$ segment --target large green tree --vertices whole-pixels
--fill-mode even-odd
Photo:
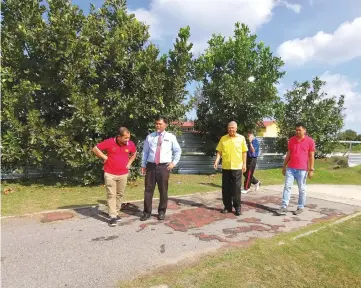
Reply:
[[[294,135],[296,122],[302,122],[306,125],[307,133],[316,141],[316,155],[320,157],[328,153],[332,152],[338,139],[338,134],[343,126],[344,110],[344,95],[329,97],[323,90],[325,82],[316,77],[311,82],[307,81],[302,83],[295,82],[293,88],[284,95],[284,101],[280,106],[276,117],[279,129],[279,150],[283,152],[287,151],[287,142],[290,137]]]
[[[213,142],[218,141],[220,136],[224,135],[226,125],[231,119],[237,122],[241,133],[249,129],[254,129],[259,121],[261,121],[266,117],[273,117],[274,109],[279,100],[275,85],[284,74],[281,70],[283,63],[281,59],[273,55],[269,48],[264,43],[256,41],[256,35],[252,34],[246,25],[236,23],[234,32],[234,36],[227,39],[220,35],[214,35],[208,42],[209,46],[197,62],[198,76],[202,81],[202,86],[198,93],[198,103],[196,129],[201,132],[204,138]]]
[[[357,141],[358,136],[357,132],[350,129],[348,129],[340,133],[338,139],[339,137],[339,140],[353,141]]]
[[[91,151],[92,146],[103,139],[115,135],[118,127],[123,125],[130,128],[135,142],[139,143],[153,127],[153,118],[160,113],[171,120],[181,118],[191,108],[191,103],[184,104],[187,97],[186,85],[193,77],[192,44],[189,43],[190,31],[189,27],[180,29],[173,48],[166,54],[160,55],[158,48],[149,41],[148,26],[138,21],[134,15],[127,13],[125,0],[107,0],[99,10],[92,6],[87,16],[76,6],[65,0],[40,1],[2,0],[2,128],[3,138],[2,163],[5,168],[12,169],[29,166],[39,169],[53,166],[62,167],[65,176],[72,180],[81,181],[86,184],[91,183],[99,179],[101,164],[94,156]]]

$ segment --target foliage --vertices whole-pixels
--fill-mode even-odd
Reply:
[[[256,35],[251,34],[247,25],[236,23],[234,32],[234,36],[228,39],[220,35],[214,35],[208,42],[209,46],[205,52],[197,61],[197,75],[202,81],[202,87],[196,92],[198,105],[196,128],[206,140],[217,142],[224,133],[227,123],[232,120],[238,123],[240,133],[255,128],[258,122],[273,115],[275,105],[279,102],[275,85],[284,73],[280,71],[283,64],[281,59],[273,56],[269,48],[261,42],[256,43]],[[214,153],[214,147],[209,147],[210,153]]]
[[[329,158],[328,157],[328,162],[330,162],[330,168],[334,170],[340,169],[343,168],[349,168],[348,161],[347,157],[344,157],[334,156]]]
[[[357,140],[361,135],[358,135],[357,132],[354,131],[350,129],[348,129],[344,131],[339,134],[339,140],[350,141],[357,141]]]
[[[87,16],[76,6],[65,0],[31,1],[9,0],[2,2],[2,121],[3,141],[2,162],[4,169],[13,169],[30,165],[39,169],[55,165],[63,167],[65,175],[70,179],[88,184],[98,180],[102,164],[91,152],[91,148],[102,139],[115,135],[118,127],[122,125],[127,126],[132,132],[133,141],[139,143],[153,127],[153,119],[158,114],[162,114],[172,120],[182,117],[191,107],[193,103],[183,104],[187,98],[186,83],[192,80],[193,63],[191,51],[192,44],[189,44],[190,31],[189,27],[181,28],[172,50],[164,55],[159,55],[159,49],[149,41],[148,27],[126,11],[126,2],[121,0],[107,0],[99,10],[92,6]]]
[[[294,136],[295,126],[296,122],[301,122],[305,123],[307,129],[307,133],[316,141],[316,156],[321,157],[333,151],[334,148],[337,143],[337,136],[343,126],[344,96],[334,97],[330,97],[321,89],[326,83],[315,77],[310,84],[308,81],[301,83],[295,82],[292,90],[289,90],[284,96],[284,102],[279,107],[276,117],[279,129],[278,147],[281,152],[287,151],[287,142],[290,137]]]

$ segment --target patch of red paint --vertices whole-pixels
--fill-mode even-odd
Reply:
[[[43,218],[42,218],[41,222],[45,223],[49,222],[53,222],[56,221],[69,219],[74,217],[74,214],[70,212],[49,212],[51,213],[47,213],[43,214]]]
[[[261,219],[253,217],[249,218],[245,218],[240,220],[240,222],[251,223],[258,223],[262,220]]]
[[[204,241],[210,242],[208,241],[216,240],[220,242],[228,242],[227,240],[222,238],[222,237],[215,235],[210,235],[203,233],[196,233],[192,235],[196,236],[199,240]]]
[[[277,231],[280,229],[278,228],[283,228],[287,226],[284,225],[267,225],[270,226],[272,231]]]
[[[231,228],[226,228],[222,230],[224,234],[228,234],[235,235],[241,233],[246,233],[252,231],[252,228],[249,226],[243,226],[239,227]]]
[[[219,213],[220,211],[213,209],[208,209],[203,207],[199,207],[199,208],[183,210],[179,213],[173,214],[166,219],[165,224],[175,230],[185,232],[189,229],[195,228],[199,228],[217,221],[225,219],[236,219],[235,215],[230,213],[226,214]]]
[[[168,201],[167,208],[168,209],[173,210],[177,210],[181,208],[176,202],[172,201]]]
[[[160,223],[162,222],[149,222],[147,223],[146,223],[139,225],[140,229],[139,229],[135,232],[140,232],[144,230],[146,227],[150,226],[154,226],[159,224]]]
[[[283,222],[291,222],[291,219],[285,218],[284,217]]]
[[[268,231],[273,230],[273,227],[267,227],[260,225],[252,225],[249,227],[253,230],[251,231]]]

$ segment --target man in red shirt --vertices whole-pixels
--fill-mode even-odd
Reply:
[[[306,136],[306,126],[302,123],[296,123],[296,136],[290,137],[288,144],[288,151],[283,166],[282,173],[286,176],[281,209],[275,211],[280,215],[284,215],[288,212],[287,207],[289,203],[291,195],[291,191],[294,180],[297,182],[299,191],[298,208],[292,213],[295,215],[302,214],[306,200],[306,183],[307,175],[310,179],[313,177],[314,169],[314,164],[315,142],[311,137]]]
[[[107,195],[107,201],[110,219],[109,222],[109,226],[114,227],[117,222],[121,220],[119,214],[121,206],[121,202],[127,182],[127,180],[129,169],[136,157],[136,145],[130,140],[130,131],[124,127],[120,127],[117,137],[107,139],[95,146],[93,150],[96,156],[104,161],[104,176]],[[106,155],[101,151],[106,151]]]

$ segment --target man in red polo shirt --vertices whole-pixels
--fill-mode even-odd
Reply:
[[[288,144],[288,151],[283,166],[282,173],[286,176],[281,209],[275,211],[280,215],[284,215],[288,212],[287,207],[289,203],[291,195],[291,191],[294,180],[297,182],[299,191],[298,208],[292,213],[295,215],[302,214],[306,200],[306,182],[307,176],[312,179],[314,171],[314,164],[315,142],[311,137],[306,136],[306,126],[302,123],[296,123],[296,136],[290,137]]]
[[[136,145],[130,140],[130,131],[124,127],[120,127],[117,137],[107,139],[95,146],[93,150],[97,157],[104,161],[104,176],[107,195],[107,201],[110,219],[109,222],[109,226],[114,227],[117,222],[121,220],[119,214],[121,206],[121,202],[127,182],[127,180],[129,169],[136,157]],[[106,151],[106,155],[101,151]]]

